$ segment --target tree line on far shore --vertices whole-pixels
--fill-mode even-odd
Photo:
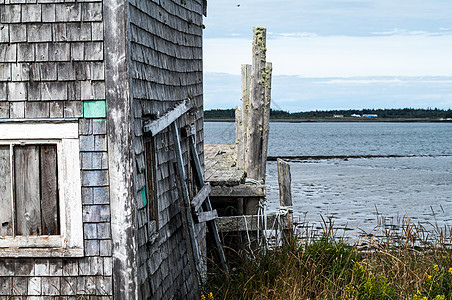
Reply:
[[[380,118],[409,119],[447,119],[452,118],[452,109],[445,110],[436,108],[419,109],[411,108],[403,108],[401,109],[368,109],[356,110],[352,109],[348,110],[320,110],[304,112],[297,112],[291,113],[287,111],[271,109],[270,115],[271,119],[300,119],[323,118],[332,118],[340,116],[346,118],[351,117],[355,117],[366,115],[376,115]],[[212,109],[210,110],[205,110],[204,115],[205,119],[235,119],[235,109]]]

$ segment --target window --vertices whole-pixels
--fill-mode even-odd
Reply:
[[[0,208],[0,257],[6,257],[13,256],[17,257],[24,256],[83,256],[83,237],[79,156],[78,123],[74,122],[24,122],[0,122]]]
[[[1,234],[7,236],[60,235],[57,165],[57,144],[16,144],[12,143],[8,145],[0,145],[0,190],[2,212],[0,212],[1,220]]]

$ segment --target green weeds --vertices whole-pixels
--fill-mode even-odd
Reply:
[[[373,236],[368,236],[366,241],[352,245],[335,237],[331,227],[318,237],[305,238],[295,237],[280,247],[272,249],[263,249],[255,255],[250,255],[244,250],[237,252],[234,258],[230,259],[231,272],[227,274],[218,269],[209,274],[205,289],[213,292],[214,299],[390,299],[437,300],[452,299],[452,252],[444,237],[451,235],[443,232],[438,239],[432,241],[430,236],[428,241],[424,238],[426,234],[419,226],[406,222],[402,227],[402,234],[387,232],[384,237],[378,239]]]

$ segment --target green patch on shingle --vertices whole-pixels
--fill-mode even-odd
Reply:
[[[143,203],[143,207],[145,207],[147,204],[146,190],[144,186],[143,189],[141,191],[142,199]]]
[[[106,116],[106,107],[105,100],[85,100],[87,101],[83,101],[83,117],[86,118],[105,118]]]

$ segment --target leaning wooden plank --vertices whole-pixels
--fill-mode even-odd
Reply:
[[[190,204],[189,193],[185,173],[183,158],[180,143],[180,139],[178,129],[176,122],[172,122],[171,129],[173,136],[177,165],[177,175],[178,179],[177,182],[183,202],[183,207],[181,207],[182,222],[186,236],[187,251],[189,254],[189,264],[191,268],[191,274],[194,282],[196,282],[195,287],[195,293],[198,298],[200,295],[201,278],[197,268],[198,268],[200,258],[199,255],[199,250],[195,234],[194,222],[192,217]]]
[[[207,225],[210,233],[214,240],[216,248],[220,257],[220,260],[224,271],[228,273],[228,267],[226,263],[225,255],[221,243],[219,235],[217,226],[215,220],[207,222]],[[193,136],[189,136],[189,144],[191,152],[193,153],[192,158],[194,163],[193,165],[198,181],[203,186],[205,182],[203,170],[197,151],[194,138]],[[206,200],[201,207],[206,211],[211,211],[212,207],[209,196]]]
[[[196,212],[198,212],[204,202],[209,195],[211,188],[209,183],[205,183],[201,189],[193,199],[192,198],[191,205],[192,209]]]
[[[197,222],[199,223],[206,222],[214,220],[218,217],[218,214],[216,210],[211,210],[213,211],[200,212],[195,214],[197,218]]]
[[[193,106],[193,101],[188,100],[188,99],[177,105],[174,109],[169,111],[162,116],[148,124],[144,125],[144,132],[151,132],[152,135],[155,135],[165,129],[181,116],[191,109]]]
[[[220,232],[230,232],[251,231],[264,230],[262,219],[258,221],[258,216],[254,215],[241,215],[243,216],[220,217],[216,218],[216,223]],[[266,215],[265,218],[268,226],[270,227],[274,224],[276,224],[277,215]]]
[[[265,197],[266,194],[265,189],[265,185],[251,185],[241,184],[234,186],[212,186],[210,196],[213,197]]]
[[[10,154],[10,145],[1,145],[0,148],[0,208],[0,236],[12,236],[12,210],[11,187],[11,177]]]
[[[58,193],[57,170],[57,149],[56,145],[42,145],[40,151],[41,162],[40,166],[41,178],[41,205],[42,227],[42,234],[47,235],[58,235],[60,232],[60,226],[58,210]]]
[[[16,215],[16,234],[25,236],[42,234],[41,219],[40,187],[39,160],[39,146],[33,145],[28,145],[26,146],[15,146],[14,149],[15,191]]]

